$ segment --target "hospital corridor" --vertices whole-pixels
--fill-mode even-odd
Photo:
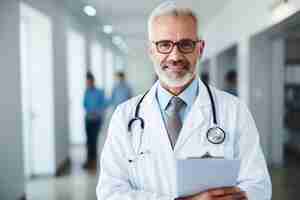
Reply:
[[[245,194],[249,200],[300,200],[300,0],[210,0],[131,0],[127,1],[111,0],[0,0],[0,171],[0,200],[109,200],[114,199],[189,200],[190,196],[208,192],[216,182],[219,187],[239,188],[238,194]],[[190,164],[184,175],[178,171],[184,161],[224,163],[203,171]],[[187,176],[204,177],[203,180],[181,183]],[[190,190],[195,183],[206,189],[198,193]],[[217,173],[214,178],[208,176],[214,169]]]

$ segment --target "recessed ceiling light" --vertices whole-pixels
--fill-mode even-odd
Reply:
[[[119,45],[123,42],[121,37],[119,36],[113,36],[112,41],[115,45]]]
[[[103,28],[103,32],[107,34],[111,34],[113,32],[113,28],[112,25],[104,25]]]
[[[129,52],[128,46],[127,45],[121,36],[116,35],[112,37],[112,42],[120,49],[124,52],[127,53]]]
[[[96,9],[92,6],[88,5],[86,5],[83,10],[84,10],[84,13],[89,16],[95,16],[97,12],[96,13]]]

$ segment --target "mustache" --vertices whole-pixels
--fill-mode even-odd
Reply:
[[[161,62],[161,66],[164,68],[166,68],[171,65],[175,66],[180,65],[184,67],[185,68],[189,68],[190,64],[191,63],[187,60],[185,59],[182,59],[178,60],[174,61],[176,60],[169,60],[163,61]]]

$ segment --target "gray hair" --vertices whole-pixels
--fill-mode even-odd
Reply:
[[[173,1],[169,0],[171,1],[166,1],[162,3],[153,10],[148,19],[148,36],[150,41],[152,37],[151,29],[152,30],[153,23],[158,17],[165,16],[188,16],[192,17],[195,21],[198,28],[198,19],[196,13],[190,8],[180,6],[177,2]]]

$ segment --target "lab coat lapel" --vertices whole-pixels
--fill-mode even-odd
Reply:
[[[211,109],[210,110],[211,103],[210,101],[208,92],[203,82],[199,79],[199,86],[198,95],[190,111],[186,117],[186,119],[183,124],[183,126],[176,144],[175,147],[175,152],[179,151],[188,140],[190,138],[195,134],[206,134],[207,125],[210,123],[210,115],[206,114],[209,113]]]
[[[173,153],[172,147],[169,140],[167,132],[161,113],[156,97],[156,92],[158,84],[158,81],[151,89],[145,99],[143,108],[141,113],[144,118],[145,122],[145,135],[151,136],[151,145],[153,149],[153,146],[163,145],[160,147],[162,147]]]
[[[144,102],[141,107],[141,115],[145,121],[145,129],[144,136],[147,141],[149,150],[153,158],[152,163],[155,168],[156,169],[152,169],[154,173],[152,176],[153,177],[152,182],[154,184],[158,191],[168,191],[169,194],[176,194],[176,180],[175,155],[168,137],[167,131],[165,127],[158,102],[156,98],[157,82],[149,92],[145,98]],[[151,165],[144,167],[149,167],[149,170],[151,170]]]

